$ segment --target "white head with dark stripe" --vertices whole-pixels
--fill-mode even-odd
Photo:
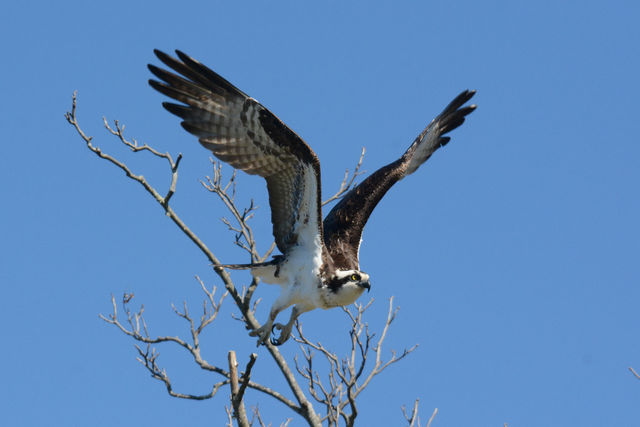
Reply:
[[[357,298],[361,296],[365,289],[369,292],[371,285],[369,275],[361,271],[355,270],[336,270],[323,284],[325,300],[329,306],[347,305],[353,303]]]

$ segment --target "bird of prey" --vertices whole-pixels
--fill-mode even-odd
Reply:
[[[351,304],[371,286],[369,275],[360,270],[358,257],[363,229],[374,208],[393,184],[416,171],[436,150],[449,142],[450,138],[444,135],[461,125],[476,105],[465,105],[476,92],[467,90],[459,94],[417,137],[400,158],[376,171],[345,195],[322,220],[320,162],[313,150],[294,132],[265,107],[213,71],[182,52],[176,51],[177,59],[155,49],[157,58],[174,72],[168,71],[149,64],[149,70],[161,81],[149,80],[151,87],[181,103],[163,102],[164,108],[182,119],[183,128],[197,137],[200,143],[222,161],[249,174],[258,175],[266,179],[275,243],[282,254],[265,263],[229,265],[225,267],[250,269],[252,275],[267,283],[281,285],[281,294],[272,305],[267,321],[249,334],[258,337],[258,344],[264,344],[273,332],[271,343],[279,346],[288,339],[295,321],[302,313],[318,308],[326,309]],[[287,324],[274,323],[278,314],[293,304],[291,315]],[[276,339],[274,329],[281,330]]]

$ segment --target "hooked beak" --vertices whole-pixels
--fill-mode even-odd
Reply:
[[[367,292],[370,292],[370,288],[371,286],[369,281],[367,280],[365,281],[361,281],[359,284],[360,287],[368,289],[367,290]]]

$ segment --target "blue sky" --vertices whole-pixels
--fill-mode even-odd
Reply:
[[[462,89],[476,88],[478,109],[452,136],[452,142],[384,197],[365,230],[360,266],[372,276],[374,304],[367,318],[373,329],[382,325],[390,295],[401,308],[388,341],[388,350],[421,345],[410,357],[381,375],[360,399],[360,425],[400,425],[401,406],[419,398],[424,421],[438,407],[434,426],[565,426],[638,425],[640,384],[627,367],[640,368],[640,238],[638,80],[640,73],[639,7],[635,2],[318,2],[307,6],[294,2],[154,2],[154,6],[114,2],[13,3],[3,6],[0,29],[3,48],[1,125],[3,144],[0,278],[3,288],[0,406],[7,425],[222,425],[225,393],[206,403],[175,400],[136,361],[132,342],[97,318],[110,311],[110,293],[135,292],[134,304],[144,303],[152,334],[187,334],[187,328],[171,312],[170,304],[186,300],[195,310],[202,298],[193,274],[220,286],[203,256],[169,221],[152,199],[119,171],[89,152],[63,119],[74,89],[79,91],[78,118],[99,147],[123,159],[161,188],[167,185],[166,165],[145,156],[129,154],[102,130],[101,116],[125,122],[128,134],[163,151],[184,154],[174,208],[226,263],[246,261],[219,220],[224,208],[197,183],[211,172],[207,154],[159,104],[164,98],[147,86],[153,48],[187,51],[267,106],[310,144],[321,159],[325,195],[337,189],[344,169],[353,166],[363,145],[368,149],[363,168],[370,172],[398,157],[427,123]],[[255,348],[227,304],[213,328],[203,338],[203,353],[212,363],[225,364],[228,349],[235,349],[242,364]],[[161,349],[161,359],[179,392],[205,393],[216,378],[196,369],[188,356],[173,348]],[[346,319],[338,309],[305,314],[303,324],[313,339],[337,345],[345,340]],[[263,249],[271,242],[266,192],[260,178],[241,176],[239,184],[244,203],[252,196],[262,208],[253,222]],[[254,393],[247,394],[247,405],[259,404],[267,420],[277,425],[291,413]],[[264,349],[259,349],[255,376],[264,383],[284,389]],[[264,284],[256,293],[269,305],[278,292]],[[283,350],[290,358],[296,347],[289,342]]]

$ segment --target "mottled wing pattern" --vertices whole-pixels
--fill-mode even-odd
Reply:
[[[325,244],[337,267],[347,269],[359,269],[358,253],[363,229],[374,208],[390,188],[401,179],[415,171],[423,163],[439,148],[447,144],[451,138],[443,135],[462,125],[466,116],[477,107],[473,105],[462,107],[476,92],[467,90],[460,94],[434,119],[414,141],[405,153],[397,160],[379,169],[344,196],[329,213],[324,220],[324,234]]]
[[[183,119],[182,126],[189,132],[197,136],[201,144],[208,149],[219,159],[250,174],[255,174],[266,178],[272,216],[273,232],[278,248],[284,253],[298,240],[296,225],[302,214],[309,217],[309,212],[300,212],[306,184],[315,182],[316,186],[309,209],[317,209],[316,213],[318,232],[322,235],[320,201],[320,170],[318,158],[308,145],[268,110],[254,99],[244,93],[213,71],[180,51],[176,51],[177,59],[155,49],[156,56],[167,66],[179,74],[167,71],[150,64],[148,69],[162,81],[150,80],[149,84],[158,91],[184,104],[162,103],[167,110]]]

